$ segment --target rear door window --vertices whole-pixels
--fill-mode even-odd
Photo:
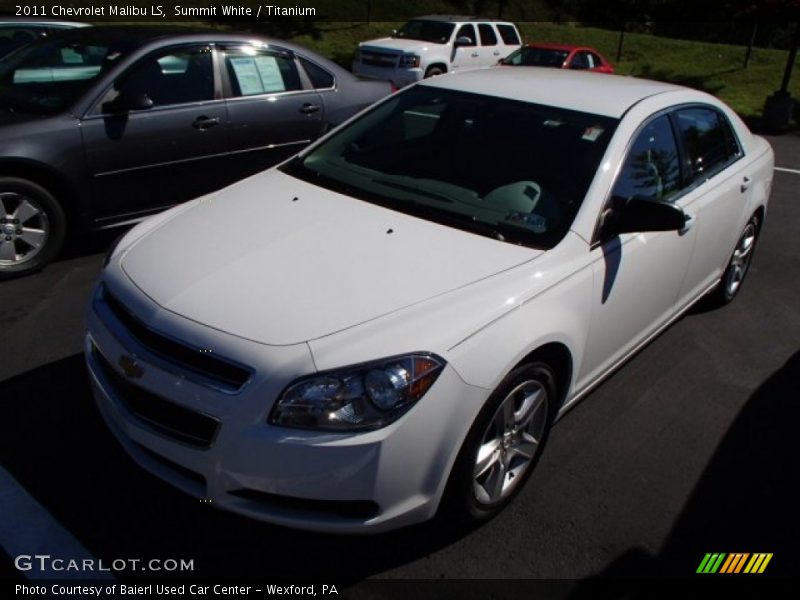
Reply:
[[[497,27],[499,33],[504,43],[507,45],[519,46],[521,44],[519,36],[517,32],[516,28],[511,25],[507,24],[498,24]]]
[[[721,115],[718,111],[710,107],[692,107],[676,111],[676,121],[685,146],[691,175],[695,180],[707,177],[722,169],[740,155],[740,146],[726,118]]]
[[[479,24],[478,27],[482,47],[483,46],[493,46],[497,45],[498,40],[493,28],[491,24]]]

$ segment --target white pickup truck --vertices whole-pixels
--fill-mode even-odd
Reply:
[[[513,23],[488,19],[439,15],[433,15],[412,19],[390,37],[372,40],[360,43],[351,68],[356,75],[392,81],[398,88],[432,76],[494,65],[520,47],[521,43],[519,32]]]

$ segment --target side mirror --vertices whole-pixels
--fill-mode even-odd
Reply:
[[[689,218],[679,206],[665,201],[654,200],[643,196],[635,196],[629,199],[618,197],[612,198],[611,208],[603,218],[603,237],[607,238],[624,233],[635,233],[651,231],[678,231],[684,228]]]
[[[455,41],[455,47],[468,46],[474,45],[472,39],[466,36],[459,36]]]
[[[104,109],[109,112],[116,113],[125,113],[130,111],[145,110],[152,108],[155,105],[153,101],[146,93],[140,92],[127,93],[123,91],[117,98],[112,101],[105,104]]]

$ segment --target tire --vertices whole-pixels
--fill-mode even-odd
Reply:
[[[500,384],[487,401],[472,426],[463,444],[449,479],[438,517],[443,522],[457,527],[475,525],[489,520],[497,514],[518,494],[533,471],[545,446],[556,411],[557,393],[553,370],[546,364],[537,362],[517,367]],[[512,421],[516,429],[509,433],[508,426]],[[516,412],[506,411],[512,402]],[[534,444],[523,432],[539,442]],[[526,402],[534,403],[526,408]]]
[[[41,269],[53,259],[63,244],[66,232],[66,219],[63,209],[55,199],[46,189],[28,180],[9,177],[0,177],[0,280],[28,274]]]
[[[749,269],[759,233],[759,218],[754,214],[744,228],[719,283],[709,295],[708,300],[710,306],[721,307],[731,302],[739,292]]]
[[[434,65],[427,68],[425,72],[424,78],[428,78],[438,76],[447,72],[442,66]]]

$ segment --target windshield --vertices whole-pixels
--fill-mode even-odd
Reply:
[[[0,62],[0,108],[45,115],[59,112],[67,108],[106,70],[115,64],[129,50],[126,43],[99,39],[83,40],[77,35],[67,35],[43,40],[25,47]]]
[[[506,242],[541,248],[551,248],[566,234],[592,180],[618,121],[611,118],[505,99],[418,85],[386,101],[309,152],[281,167],[286,173],[321,186],[399,211]]]
[[[550,67],[561,68],[569,55],[568,51],[556,49],[532,47],[524,47],[515,51],[504,60],[502,64],[513,65]]]
[[[445,44],[449,41],[455,26],[451,23],[435,21],[417,20],[413,20],[408,22],[399,30],[392,37],[425,41],[430,43]]]

